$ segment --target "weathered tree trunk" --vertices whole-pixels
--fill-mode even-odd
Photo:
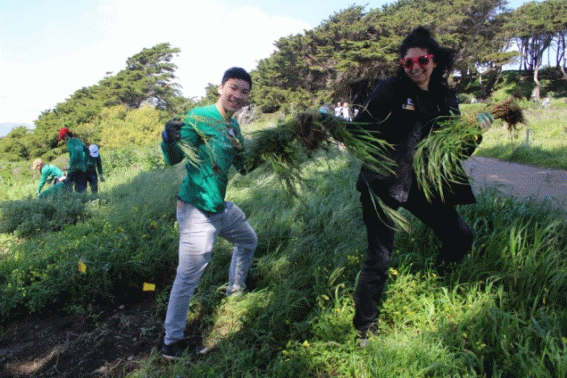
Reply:
[[[562,80],[567,81],[566,65],[567,61],[567,48],[565,34],[561,32],[559,38],[558,36],[557,51],[558,55],[557,60],[557,66],[562,74]]]
[[[479,74],[479,83],[481,87],[481,96],[480,94],[481,99],[486,99],[490,96],[494,87],[502,77],[502,69],[501,65],[486,71],[486,80],[482,80],[483,76],[482,74]]]
[[[534,100],[539,101],[540,99],[541,87],[538,75],[539,71],[539,65],[536,64],[534,71],[533,79],[534,79],[535,86],[530,97]]]
[[[566,81],[567,81],[567,74],[565,68],[567,60],[567,52],[565,49],[565,45],[563,54],[562,63],[560,60],[559,64],[560,70],[562,74],[562,79]]]
[[[564,65],[560,65],[560,70],[562,74],[562,79],[566,81],[567,81],[567,74],[565,68],[565,66]]]

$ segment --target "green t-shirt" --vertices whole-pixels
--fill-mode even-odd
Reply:
[[[180,187],[178,196],[181,200],[209,213],[217,213],[222,211],[224,207],[229,168],[233,165],[242,173],[244,173],[244,167],[241,159],[243,150],[244,142],[239,126],[235,119],[224,120],[214,104],[210,106],[196,108],[187,113],[180,131],[181,137],[180,141],[170,144],[162,142],[161,146],[166,163],[170,165],[177,164],[187,157],[186,170],[187,174]],[[194,151],[196,158],[187,152],[190,147]]]
[[[103,173],[101,159],[100,155],[96,157],[97,158],[91,156],[90,153],[87,153],[86,158],[86,171],[88,172],[92,172],[97,173],[97,171],[99,175],[102,175]]]
[[[49,164],[45,164],[41,170],[41,178],[38,186],[37,193],[39,194],[47,181],[54,183],[55,180],[63,175],[63,171],[56,166]]]
[[[67,141],[67,147],[69,154],[69,168],[68,173],[71,173],[79,171],[86,172],[86,156],[87,152],[86,148],[81,141],[75,138],[69,138]]]

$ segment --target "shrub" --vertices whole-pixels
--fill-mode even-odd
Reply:
[[[19,237],[28,237],[38,232],[55,231],[61,231],[66,225],[73,224],[86,219],[88,216],[85,205],[89,197],[83,194],[66,193],[56,193],[50,197],[37,199],[30,197],[26,199],[13,201],[5,201],[0,203],[0,232],[5,233],[15,232]]]

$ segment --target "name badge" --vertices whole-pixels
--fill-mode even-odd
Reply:
[[[415,111],[416,109],[414,104],[411,98],[407,98],[406,102],[402,105],[402,109],[406,110]]]

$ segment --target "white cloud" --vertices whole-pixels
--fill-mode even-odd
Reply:
[[[186,96],[199,96],[204,94],[204,89],[208,83],[218,83],[224,70],[232,66],[241,66],[249,70],[255,68],[257,61],[268,56],[274,49],[273,43],[282,36],[300,32],[309,27],[307,23],[297,20],[280,17],[269,17],[257,8],[248,8],[224,6],[217,2],[203,1],[185,9],[179,6],[178,0],[162,0],[157,14],[152,7],[154,3],[149,1],[136,2],[122,1],[113,3],[113,12],[112,35],[122,36],[119,40],[131,40],[132,44],[128,56],[159,43],[168,42],[174,47],[180,47],[181,53],[175,62],[178,66],[177,75]],[[123,50],[123,45],[113,47],[118,51]]]
[[[58,103],[63,101],[77,89],[97,83],[108,71],[115,72],[124,69],[126,59],[142,50],[164,42],[169,42],[172,47],[179,47],[181,52],[175,62],[178,66],[177,75],[185,96],[202,96],[207,83],[218,83],[225,69],[232,66],[240,66],[251,71],[260,59],[267,58],[274,49],[273,43],[281,37],[301,32],[311,26],[299,20],[282,17],[270,17],[257,8],[245,8],[232,5],[233,1],[202,1],[189,7],[183,6],[178,0],[161,0],[158,8],[155,1],[141,0],[105,0],[90,8],[77,19],[66,22],[55,23],[50,26],[57,36],[67,33],[67,39],[57,41],[51,38],[49,42],[57,54],[34,60],[34,64],[21,64],[0,58],[0,71],[8,74],[2,80],[0,114],[2,122],[32,123],[42,111],[52,108]],[[90,35],[81,35],[81,22]],[[5,47],[0,46],[0,51],[6,56]],[[68,24],[77,29],[68,29]],[[77,49],[79,40],[82,48]]]

